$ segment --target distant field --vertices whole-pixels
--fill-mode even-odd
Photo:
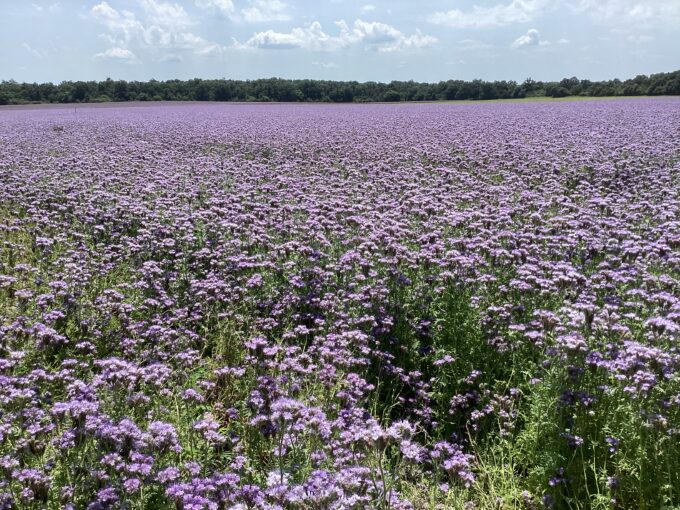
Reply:
[[[557,98],[541,96],[542,97],[532,97],[509,99],[499,99],[472,101],[473,100],[454,100],[436,101],[433,103],[467,103],[471,102],[478,103],[514,103],[537,102],[556,102],[590,100],[614,100],[623,99],[630,100],[651,99],[652,96],[576,96],[570,96]],[[661,97],[663,98],[670,99],[670,97]]]
[[[48,108],[77,109],[86,107],[103,108],[132,106],[145,107],[164,105],[263,105],[281,104],[302,105],[315,105],[326,104],[330,106],[345,106],[363,104],[444,104],[471,104],[504,103],[547,102],[552,102],[602,100],[664,100],[674,100],[677,96],[603,96],[599,97],[585,96],[569,96],[560,98],[544,97],[533,97],[510,99],[474,100],[413,101],[366,103],[317,103],[303,102],[283,103],[261,102],[229,102],[207,101],[137,101],[90,103],[49,103],[14,105],[0,105],[0,111],[5,110]]]
[[[113,103],[109,104],[0,107],[0,509],[350,510],[377,509],[680,509],[680,102],[678,98],[547,98],[414,104],[349,104]]]

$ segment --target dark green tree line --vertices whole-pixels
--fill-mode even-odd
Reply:
[[[564,79],[558,82],[545,82],[528,79],[521,83],[513,81],[449,80],[436,83],[422,83],[411,81],[393,81],[389,83],[316,80],[294,80],[275,78],[251,80],[203,79],[157,81],[153,80],[144,82],[107,79],[103,81],[65,81],[58,84],[46,83],[19,83],[12,80],[0,82],[0,104],[105,102],[116,101],[159,101],[326,102],[345,103],[343,102],[475,100],[518,98],[530,97],[680,95],[680,70],[668,73],[641,75],[623,81],[616,79],[605,81],[581,80],[575,77]]]

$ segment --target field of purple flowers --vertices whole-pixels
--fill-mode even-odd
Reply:
[[[562,102],[558,103],[401,105],[207,105],[51,108],[0,111],[0,509],[179,509],[617,509],[680,508],[680,99]]]

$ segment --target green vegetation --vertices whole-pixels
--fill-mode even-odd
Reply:
[[[0,82],[0,104],[63,103],[142,101],[178,101],[305,102],[375,102],[518,99],[525,98],[561,98],[571,96],[587,97],[680,95],[680,71],[640,76],[623,81],[617,79],[605,81],[580,80],[576,77],[566,78],[558,82],[545,82],[528,79],[521,83],[513,81],[449,80],[436,83],[420,83],[412,81],[393,81],[389,83],[315,80],[293,80],[274,78],[241,81],[221,79],[211,80],[194,79],[185,81],[177,80],[140,82],[108,79],[100,82],[66,81],[59,84],[45,83],[18,83],[12,80]]]

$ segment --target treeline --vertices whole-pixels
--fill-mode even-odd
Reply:
[[[269,79],[245,80],[203,79],[140,82],[108,79],[104,81],[66,81],[59,84],[45,83],[18,83],[12,80],[0,82],[0,104],[105,102],[114,101],[219,101],[336,102],[478,100],[537,97],[596,96],[680,95],[680,71],[640,76],[627,80],[594,81],[566,78],[558,82],[545,82],[528,79],[521,83],[513,81],[451,80],[434,83],[421,83],[410,81],[393,81],[389,83],[345,81]]]

